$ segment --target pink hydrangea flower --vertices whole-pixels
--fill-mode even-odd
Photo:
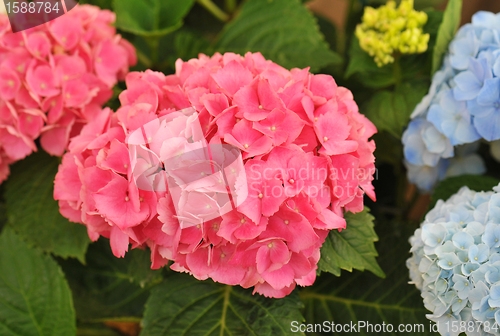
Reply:
[[[259,53],[242,56],[227,53],[210,57],[202,55],[187,62],[177,61],[175,74],[167,76],[157,72],[130,73],[126,79],[128,89],[119,96],[122,106],[115,114],[106,109],[98,113],[71,142],[56,176],[54,196],[59,202],[62,214],[71,220],[86,225],[90,237],[95,241],[100,235],[109,238],[114,255],[121,257],[130,248],[149,246],[153,269],[173,261],[171,268],[180,272],[188,272],[198,279],[207,279],[248,288],[268,297],[284,297],[298,285],[307,286],[314,282],[322,244],[330,230],[343,230],[346,226],[344,211],[362,211],[364,194],[375,200],[373,185],[375,143],[369,139],[376,131],[374,125],[360,113],[350,91],[337,85],[331,76],[309,74],[308,69],[287,70],[264,58]],[[224,181],[227,191],[218,184],[230,173],[215,170],[205,163],[206,150],[217,145],[231,146],[239,152],[246,180],[228,178]],[[221,201],[220,197],[247,188],[245,200]],[[195,112],[192,119],[179,111],[192,108]],[[221,157],[212,159],[214,163],[224,166]],[[170,179],[181,187],[171,189]]]
[[[130,66],[135,65],[136,59],[134,47],[120,36],[112,25],[115,19],[114,13],[88,4],[76,7],[63,16],[42,25],[17,33],[13,33],[6,14],[0,16],[0,183],[8,177],[10,164],[25,157],[37,149],[34,140],[40,137],[41,146],[50,154],[60,156],[66,149],[70,138],[79,133],[82,127],[96,116],[103,104],[112,96],[112,87],[120,80],[124,79]]]

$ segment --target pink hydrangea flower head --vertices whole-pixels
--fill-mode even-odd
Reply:
[[[360,113],[350,91],[337,85],[331,76],[310,74],[308,69],[285,69],[256,53],[243,56],[227,53],[211,56],[201,55],[196,59],[176,62],[176,73],[168,76],[151,71],[129,74],[126,79],[127,89],[120,94],[121,108],[114,114],[108,110],[97,112],[78,137],[73,138],[56,176],[54,197],[60,202],[62,214],[71,220],[85,224],[91,238],[108,237],[114,254],[119,258],[130,248],[148,246],[151,250],[152,268],[162,267],[170,261],[172,270],[191,273],[194,277],[250,288],[264,296],[281,297],[289,294],[296,286],[309,286],[314,282],[322,245],[330,230],[346,229],[344,211],[362,211],[364,194],[375,200],[373,185],[375,143],[370,138],[376,131],[375,126]]]
[[[88,5],[78,5],[72,10],[58,18],[36,27],[17,33],[13,33],[6,14],[0,14],[0,97],[1,101],[0,126],[0,183],[6,178],[9,172],[8,165],[36,151],[35,140],[39,137],[42,148],[52,155],[62,155],[67,148],[70,138],[78,133],[83,126],[94,118],[95,114],[112,95],[112,88],[119,80],[124,80],[130,66],[135,65],[136,59],[134,47],[117,35],[113,26],[114,16],[112,12]]]

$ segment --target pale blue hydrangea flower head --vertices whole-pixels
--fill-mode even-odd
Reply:
[[[410,239],[412,257],[407,260],[411,282],[421,291],[424,305],[431,313],[427,315],[428,319],[440,324],[439,331],[441,335],[459,335],[446,328],[446,322],[471,323],[475,325],[474,331],[465,330],[467,335],[498,335],[500,331],[500,185],[488,192],[476,192],[464,187],[446,201],[439,200],[433,209],[426,215],[425,220]]]
[[[415,183],[421,190],[428,191],[442,178],[464,174],[480,174],[485,172],[483,160],[472,152],[462,156],[449,147],[475,143],[483,139],[490,142],[500,139],[500,14],[480,11],[473,16],[472,23],[462,26],[450,44],[441,69],[435,73],[428,93],[416,107],[412,113],[410,123],[403,137],[404,153],[407,166],[412,166],[408,170],[409,180]],[[446,171],[441,173],[442,166],[446,166]],[[435,126],[430,127],[426,122]]]

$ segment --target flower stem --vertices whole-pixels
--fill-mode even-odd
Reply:
[[[159,37],[155,36],[151,36],[151,37],[146,38],[146,42],[150,48],[151,52],[151,63],[154,65],[158,63],[158,57]]]
[[[235,9],[236,11],[237,4],[237,0],[225,0],[225,8],[226,12],[230,13],[234,13]]]
[[[393,65],[393,73],[395,81],[396,86],[398,86],[401,84],[402,80],[402,71],[400,62],[400,58],[397,54],[395,57],[395,59]]]
[[[151,68],[152,66],[152,62],[149,58],[148,56],[147,56],[142,52],[140,50],[136,50],[137,57],[138,61],[142,64],[147,68]]]
[[[225,22],[229,21],[230,16],[225,12],[222,10],[215,4],[210,0],[197,0],[197,2],[201,5],[207,10],[215,17],[220,20],[220,21]]]

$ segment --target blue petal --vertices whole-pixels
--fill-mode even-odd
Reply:
[[[429,109],[427,117],[427,120],[433,124],[440,132],[444,133],[443,130],[441,126],[444,122],[448,120],[449,118],[445,111],[441,108],[441,106],[437,104],[433,104]]]
[[[500,76],[500,57],[498,57],[495,62],[493,66],[493,72],[497,77]]]
[[[454,68],[460,70],[464,70],[468,68],[469,62],[470,57],[476,57],[479,49],[479,42],[476,37],[473,31],[470,31],[464,38],[453,41],[450,46],[450,50],[452,51],[451,58],[451,64]]]
[[[490,298],[495,300],[500,299],[500,284],[495,284],[490,287]]]
[[[499,101],[500,97],[500,78],[493,78],[485,80],[484,86],[479,93],[477,99],[477,104],[484,106],[489,106],[494,104]]]
[[[500,25],[498,16],[493,13],[485,11],[477,11],[472,17],[472,25],[480,27],[483,27],[493,29],[500,29]]]
[[[490,108],[487,115],[486,113],[483,118],[483,116],[479,117],[479,116],[474,117],[473,122],[476,129],[481,136],[488,141],[492,141],[500,139],[500,113],[496,112],[495,108]]]
[[[466,71],[457,75],[454,79],[457,86],[453,90],[454,95],[455,99],[461,101],[473,99],[478,95],[482,87],[483,83],[479,81],[476,75],[470,71]]]
[[[463,232],[458,232],[453,235],[452,240],[453,244],[458,248],[463,250],[467,249],[472,245],[474,244],[474,240],[472,236],[471,236],[465,232],[461,231]]]
[[[456,127],[454,134],[449,136],[451,141],[453,145],[459,145],[476,141],[480,139],[481,135],[477,132],[476,128],[472,125],[471,120],[467,121],[464,119],[460,119]]]

